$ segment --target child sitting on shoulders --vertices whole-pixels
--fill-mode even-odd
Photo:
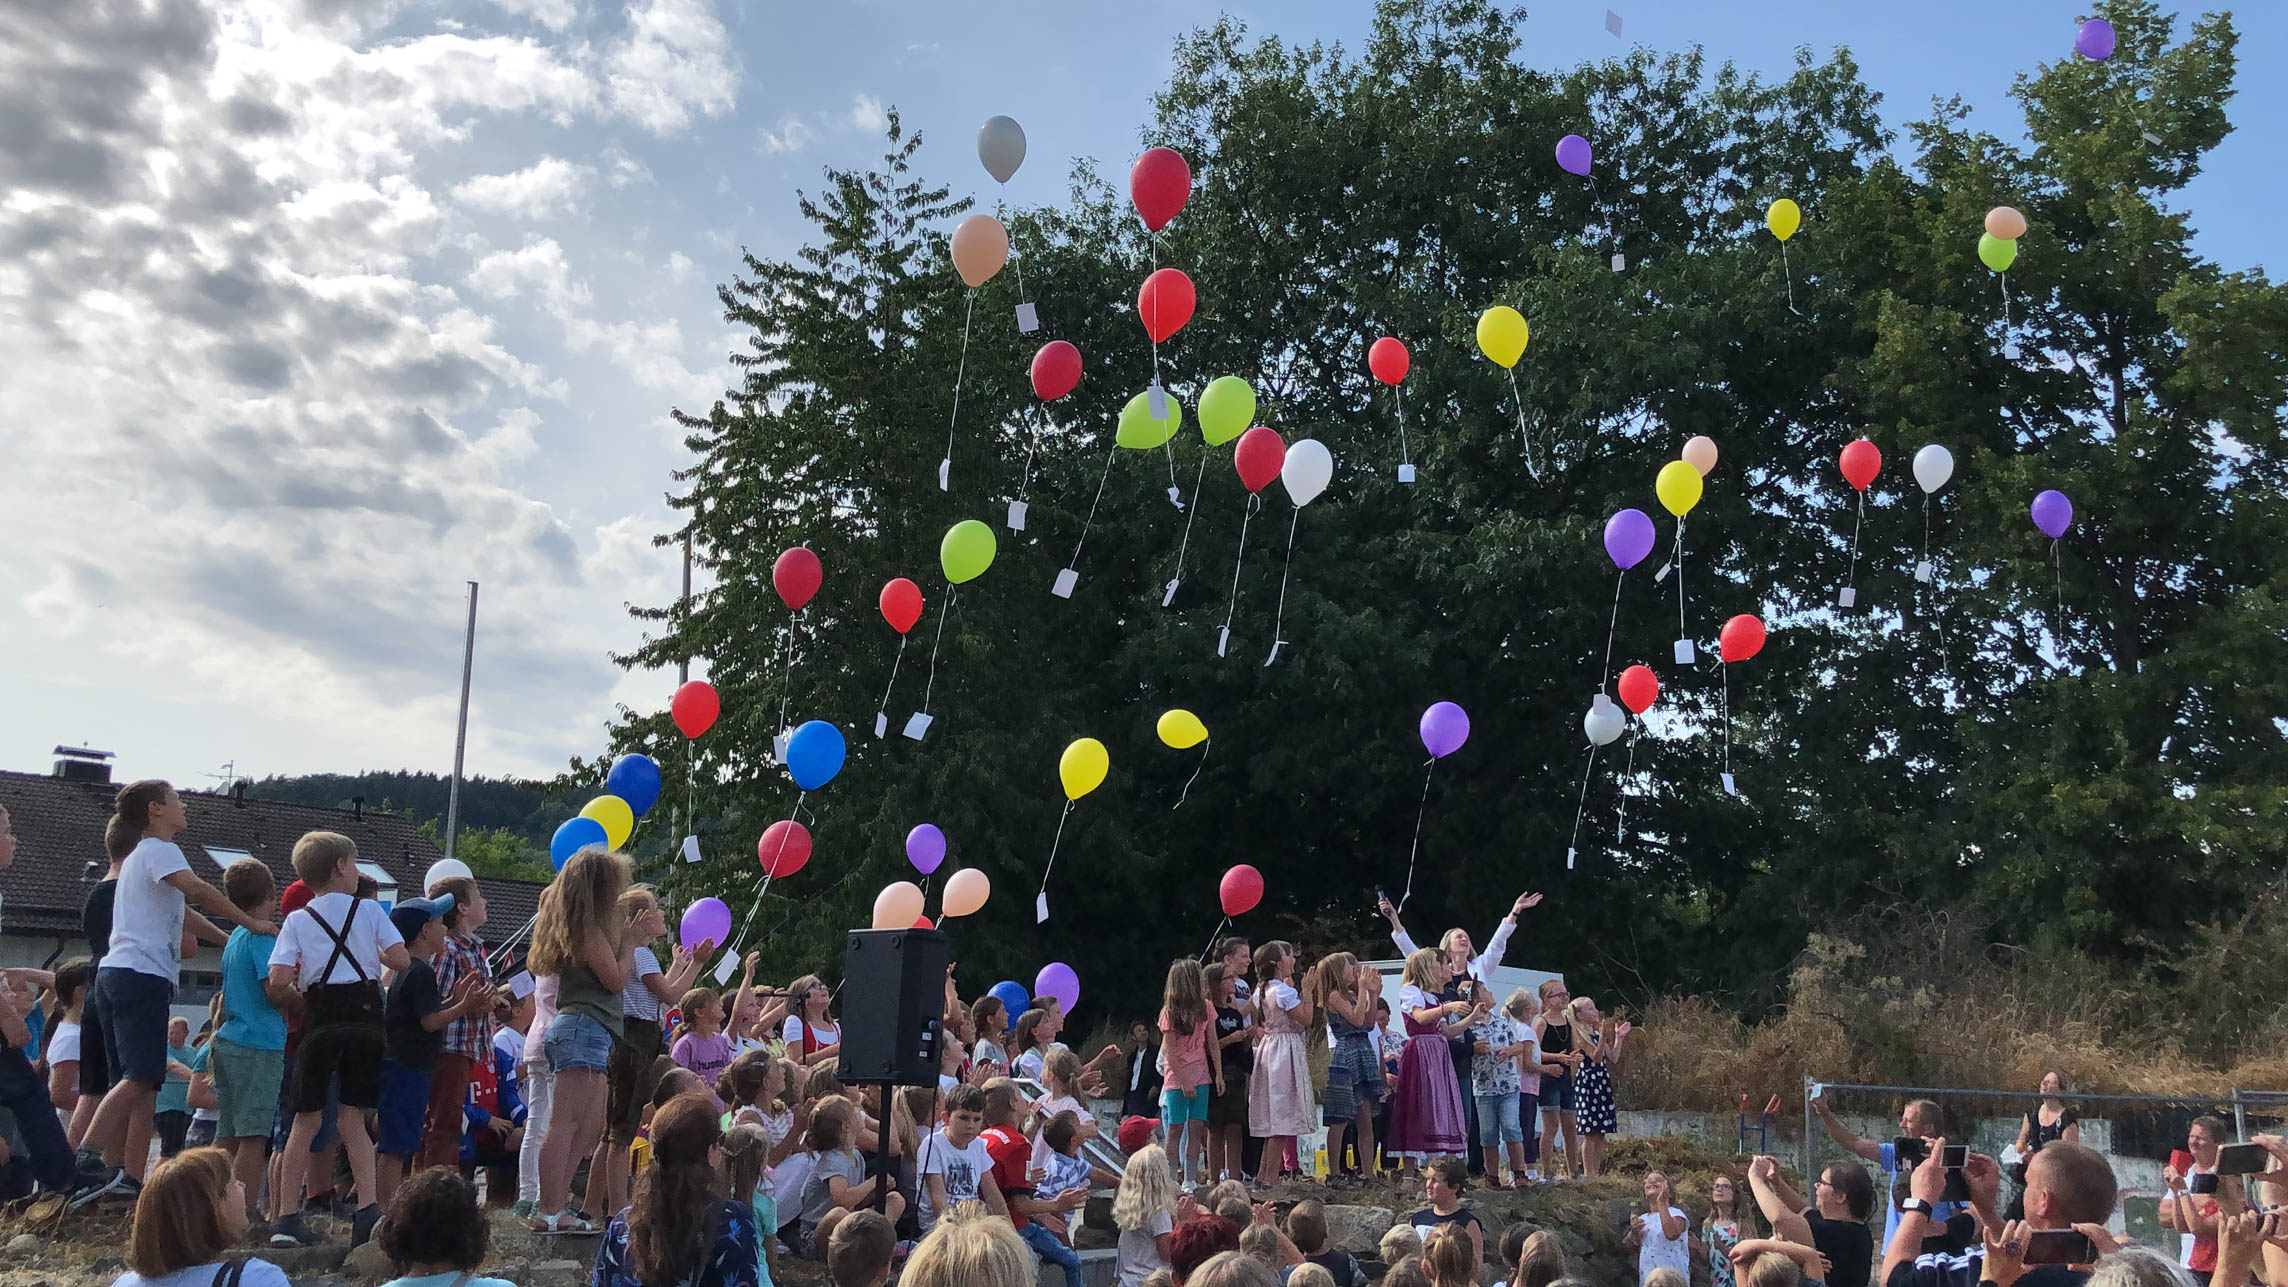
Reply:
[[[505,1279],[472,1276],[487,1257],[489,1226],[478,1206],[474,1187],[451,1169],[435,1168],[417,1173],[398,1187],[376,1237],[398,1276],[385,1287],[514,1287]]]

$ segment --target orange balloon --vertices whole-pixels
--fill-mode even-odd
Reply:
[[[977,214],[964,219],[956,228],[951,239],[951,256],[959,274],[971,289],[981,286],[1002,268],[1008,258],[1009,242],[1006,228],[992,216]]]
[[[1703,434],[1689,439],[1681,451],[1681,458],[1704,476],[1710,473],[1716,465],[1718,457],[1717,447],[1712,439]]]
[[[1987,212],[1984,222],[1984,231],[2000,240],[2014,240],[2023,235],[2027,229],[2027,220],[2015,207],[1999,206]]]

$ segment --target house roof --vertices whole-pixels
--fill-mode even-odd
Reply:
[[[81,909],[88,891],[107,870],[102,833],[120,783],[83,783],[40,774],[0,771],[0,806],[7,808],[18,845],[13,865],[0,873],[0,933],[78,936]],[[393,878],[402,894],[410,897],[443,852],[403,816],[185,790],[188,828],[176,838],[196,874],[219,886],[221,868],[245,853],[265,863],[282,889],[296,878],[290,860],[293,845],[306,831],[323,830],[345,834],[357,845],[360,860],[377,866]],[[483,878],[479,883],[489,908],[483,937],[505,943],[535,913],[544,884]]]

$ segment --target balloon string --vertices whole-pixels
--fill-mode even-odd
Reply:
[[[1245,538],[1252,515],[1260,506],[1260,493],[1250,493],[1243,511],[1243,527],[1240,535],[1231,592],[1230,603],[1227,608],[1227,619],[1222,628],[1228,631],[1236,615],[1236,598],[1244,560]]]
[[[1191,785],[1195,783],[1198,777],[1203,770],[1212,742],[1203,742],[1203,752],[1202,757],[1194,772],[1183,786],[1179,799],[1172,808],[1180,808],[1188,796],[1188,791]]]
[[[1294,517],[1292,521],[1285,565],[1283,566],[1281,586],[1275,618],[1273,654],[1274,658],[1282,636],[1284,600],[1291,571],[1294,544],[1300,515],[1300,505],[1293,508]]]
[[[957,591],[949,585],[946,602],[941,609],[940,624],[934,640],[929,663],[928,676],[925,686],[925,697],[920,709],[926,715],[934,685],[934,676],[946,621],[952,609]]]
[[[1722,678],[1722,695],[1721,718],[1723,726],[1723,771],[1729,775],[1730,723],[1728,681],[1728,661],[1720,660],[1720,671]]]
[[[965,313],[964,330],[956,379],[953,390],[952,409],[945,455],[945,460],[950,463],[958,420],[959,401],[966,368],[966,353],[970,336],[970,323],[973,316],[976,293],[974,287],[969,293]]]
[[[1052,847],[1052,851],[1044,870],[1038,896],[1045,896],[1046,886],[1060,847],[1062,829],[1074,806],[1074,802],[1069,798],[1060,817]]]
[[[787,709],[791,690],[792,670],[798,659],[799,642],[798,621],[800,612],[790,613],[788,628],[788,650],[782,685],[782,696],[779,726],[783,731],[787,726]]]
[[[1207,945],[1199,955],[1199,959],[1203,961],[1211,954],[1215,943],[1222,935],[1224,930],[1230,923],[1230,918],[1227,914],[1219,921],[1219,925],[1211,935]]]
[[[1585,762],[1577,800],[1577,810],[1569,843],[1569,868],[1571,861],[1570,855],[1578,840],[1582,819],[1585,813],[1586,791],[1599,748],[1593,740],[1589,747],[1589,754]]]
[[[2007,332],[2010,326],[2009,301],[2007,290],[2006,271],[1997,275],[1998,285],[2001,295],[2003,311],[2003,322],[2007,342]]]
[[[1618,607],[1625,579],[1625,568],[1616,576],[1616,588],[1611,620],[1609,624],[1608,641],[1603,664],[1600,673],[1600,693],[1605,692],[1610,665],[1615,633],[1617,632],[1617,619]]]
[[[1789,265],[1786,242],[1782,241],[1781,246],[1783,257],[1783,270],[1787,279],[1787,293],[1788,305],[1791,312],[1801,315],[1793,300],[1792,291],[1792,269]]]
[[[1616,846],[1626,850],[1626,809],[1630,797],[1629,784],[1633,777],[1634,758],[1641,732],[1641,724],[1633,724],[1631,731],[1627,761],[1618,793],[1618,821],[1616,829]]]
[[[1847,588],[1855,581],[1856,555],[1864,514],[1864,491],[1859,491],[1845,584]]]
[[[1024,500],[1029,490],[1030,480],[1041,435],[1042,423],[1048,423],[1053,427],[1045,407],[1038,408],[1038,419],[1034,422],[1032,435],[1018,493],[1016,499],[1020,501]]]
[[[1089,531],[1106,485],[1118,446],[1117,440],[1108,451],[1106,464],[1100,480],[1100,485],[1084,523],[1084,527],[1072,558],[1068,566],[1076,568]]]
[[[1685,612],[1684,572],[1684,550],[1682,539],[1685,523],[1684,517],[1680,514],[1677,519],[1673,556],[1677,581],[1680,638],[1688,637],[1687,632]]]
[[[697,739],[687,739],[687,780],[686,835],[696,835],[696,763]]]
[[[1402,913],[1411,893],[1412,881],[1414,877],[1419,846],[1420,833],[1426,811],[1427,796],[1437,760],[1434,756],[1427,765],[1424,785],[1412,842],[1410,846],[1408,875],[1406,883],[1397,907]]]
[[[1539,482],[1538,471],[1534,464],[1531,443],[1531,434],[1527,424],[1525,409],[1513,366],[1507,371],[1517,409],[1518,423],[1530,478]]]
[[[1012,235],[1011,240],[1010,259],[1014,265],[1019,285],[1019,298],[1021,302],[1027,299],[1027,290],[1024,279],[1022,255],[1017,251],[1015,239]],[[1005,183],[1001,185],[1001,194],[997,199],[996,217],[1006,228],[1008,223],[1005,213],[1006,202],[1005,198],[1006,188]]]
[[[1403,410],[1403,388],[1398,386],[1394,386],[1397,426],[1401,440],[1402,456],[1402,464],[1410,463],[1410,453],[1407,443]]]
[[[909,637],[901,633],[898,649],[894,657],[892,673],[878,709],[886,712],[902,662],[902,654]]]
[[[1188,548],[1188,537],[1199,506],[1201,491],[1204,484],[1204,472],[1208,453],[1204,447],[1196,481],[1192,505],[1187,508],[1187,518],[1180,542],[1178,558],[1173,581],[1180,581]]]
[[[537,921],[537,912],[534,917],[530,918],[519,930],[490,954],[489,962],[497,964],[506,960],[516,947],[534,927]]]
[[[2054,538],[2052,542],[2052,558],[2057,590],[2057,631],[2061,646],[2061,657],[2063,653],[2064,633],[2064,611],[2062,585],[2062,555],[2060,550],[2061,538]]]

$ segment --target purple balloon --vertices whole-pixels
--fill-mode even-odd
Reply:
[[[1586,178],[1591,173],[1592,157],[1590,144],[1584,137],[1569,133],[1558,142],[1555,154],[1559,165],[1569,172]]]
[[[1619,569],[1631,569],[1649,555],[1656,541],[1654,522],[1643,511],[1633,508],[1623,508],[1609,519],[1604,531],[1604,542],[1609,556]]]
[[[1440,701],[1429,707],[1420,718],[1419,729],[1422,742],[1433,758],[1442,758],[1460,748],[1466,741],[1469,734],[1469,720],[1462,708],[1452,702]]]
[[[2061,539],[2073,521],[2073,507],[2068,497],[2058,490],[2044,490],[2031,503],[2031,517],[2036,526],[2052,539]]]
[[[2088,18],[2079,25],[2074,45],[2076,52],[2093,61],[2104,61],[2112,55],[2116,46],[2116,33],[2111,24],[2102,18]]]
[[[702,943],[712,942],[719,948],[727,943],[733,921],[730,910],[719,898],[707,897],[694,902],[685,912],[680,923],[679,940],[685,948],[696,951]]]
[[[1077,1005],[1079,990],[1077,974],[1068,964],[1056,962],[1043,967],[1037,975],[1034,988],[1034,996],[1054,998],[1068,1017]]]
[[[906,855],[913,866],[924,876],[934,873],[945,857],[947,846],[946,837],[935,824],[923,823],[911,830],[905,841]]]

